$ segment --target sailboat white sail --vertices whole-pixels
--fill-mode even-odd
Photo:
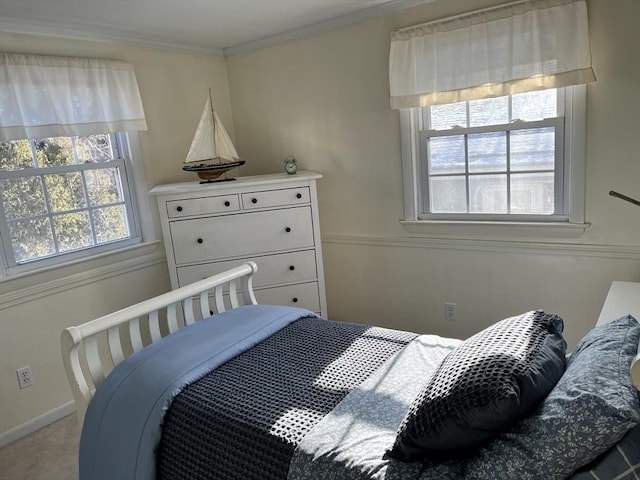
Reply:
[[[231,140],[213,107],[210,91],[190,148],[183,165],[183,170],[197,172],[199,177],[210,181],[215,179],[224,173],[245,163],[239,159],[237,152]]]

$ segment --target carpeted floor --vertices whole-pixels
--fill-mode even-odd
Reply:
[[[78,480],[77,456],[80,430],[77,425],[75,414],[73,414],[45,427],[40,430],[5,447],[0,450],[0,480]]]

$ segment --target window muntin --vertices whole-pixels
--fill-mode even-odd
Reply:
[[[123,151],[124,134],[102,134],[86,136],[58,137],[0,142],[0,226],[6,266],[10,269],[28,269],[88,256],[139,241],[139,236],[129,182],[127,163]]]
[[[531,220],[552,220],[566,219],[564,196],[564,89],[552,89],[507,96],[425,107],[417,109],[418,146],[421,198],[419,219],[484,219],[513,221],[522,219]]]

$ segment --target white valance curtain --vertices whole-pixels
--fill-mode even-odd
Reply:
[[[408,108],[498,96],[527,91],[581,84],[596,80],[592,68],[588,32],[586,0],[525,0],[438,21],[405,28],[392,32],[390,55],[390,87],[392,108]]]
[[[0,53],[0,140],[5,141],[18,139],[60,136],[85,135],[147,129],[143,108],[133,67],[126,62],[100,59],[76,58]]]

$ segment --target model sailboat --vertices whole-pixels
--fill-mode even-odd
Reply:
[[[231,169],[244,165],[245,161],[240,160],[234,146],[223,125],[213,107],[213,103],[211,99],[211,91],[210,91],[189,151],[183,165],[183,170],[197,173],[199,177],[206,181],[200,183],[229,180],[234,180],[233,178],[217,179]]]

